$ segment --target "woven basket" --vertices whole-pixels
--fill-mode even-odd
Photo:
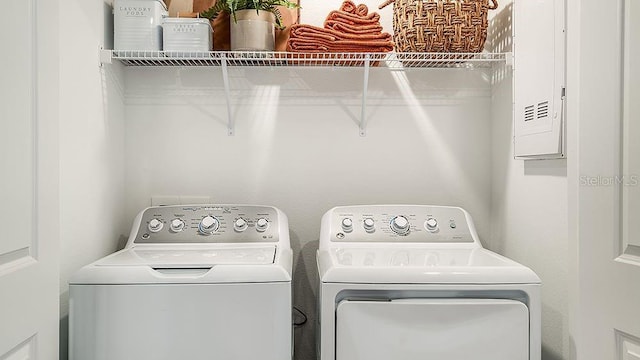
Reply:
[[[380,10],[394,2],[394,16],[393,21],[396,52],[444,52],[467,53],[482,52],[487,36],[488,16],[488,10],[496,9],[498,5],[496,0],[388,0],[379,6]]]

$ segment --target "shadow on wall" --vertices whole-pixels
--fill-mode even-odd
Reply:
[[[534,176],[550,176],[567,177],[567,159],[555,159],[553,160],[534,160],[524,161],[524,174]]]
[[[563,313],[547,305],[542,304],[542,320],[543,325],[542,330],[542,360],[569,360],[564,358],[563,357],[563,347],[565,342],[564,335],[566,333],[564,330],[567,325],[567,320],[563,315]],[[545,334],[555,338],[545,338]],[[544,289],[544,281],[543,283],[543,291]]]
[[[59,324],[60,343],[59,344],[59,360],[68,360],[68,338],[69,320],[68,315],[61,318]]]
[[[318,277],[315,257],[319,244],[319,240],[307,242],[302,246],[299,236],[292,231],[290,235],[291,244],[295,259],[293,273],[293,305],[303,312],[307,318],[306,323],[300,326],[295,327],[294,332],[294,360],[316,360],[316,344],[315,340],[316,328],[316,309],[317,305],[316,296],[316,290],[318,287]]]
[[[556,353],[544,346],[542,348],[542,354],[541,359],[544,360],[565,360],[567,359],[563,359],[561,354]]]

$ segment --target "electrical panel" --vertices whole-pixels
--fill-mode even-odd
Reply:
[[[548,159],[565,157],[565,104],[566,88],[565,83],[566,61],[565,0],[528,0],[526,1],[514,1],[513,11],[514,19],[513,23],[514,65],[514,157],[524,159]]]

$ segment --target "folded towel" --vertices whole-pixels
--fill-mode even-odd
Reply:
[[[377,13],[369,13],[367,5],[361,4],[356,6],[351,0],[345,0],[339,10],[331,11],[327,17],[323,27],[301,24],[290,26],[290,36],[286,50],[292,52],[387,52],[392,51],[394,46],[391,35],[383,32],[379,21],[380,17]]]
[[[291,36],[287,44],[287,51],[318,51],[341,52],[387,52],[393,50],[393,43],[390,35],[386,33],[382,34],[365,36],[359,35],[339,34],[332,30],[314,27],[307,25],[293,25],[291,31]]]
[[[317,27],[316,26],[301,24],[291,25],[290,33],[290,37],[311,37],[330,41],[345,40],[363,41],[374,40],[391,41],[391,35],[387,33],[371,33],[357,34],[342,32],[330,29]]]
[[[314,39],[292,39],[291,37],[287,44],[287,51],[292,52],[389,52],[393,50],[393,43],[376,41],[346,41],[344,40],[332,42],[321,42]]]
[[[338,20],[352,25],[363,24],[372,24],[379,23],[380,18],[379,14],[375,12],[362,16],[359,15],[337,10],[334,10],[329,13],[326,20]]]
[[[324,28],[330,29],[341,32],[352,34],[362,34],[377,33],[381,33],[383,29],[379,23],[368,25],[361,25],[357,26],[348,24],[335,20],[327,20],[324,24]]]
[[[331,44],[321,43],[314,41],[306,42],[299,39],[290,39],[287,43],[287,51],[292,52],[388,52],[393,50],[393,44],[388,43],[379,45],[374,42],[365,42],[353,41],[349,43],[338,42]]]

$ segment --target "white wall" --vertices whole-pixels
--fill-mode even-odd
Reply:
[[[492,238],[489,248],[532,268],[542,278],[542,318],[543,360],[567,359],[569,354],[568,331],[568,268],[567,264],[568,248],[567,195],[566,160],[534,161],[514,160],[511,136],[511,121],[502,121],[503,116],[495,116],[493,121],[492,164]]]
[[[512,87],[512,71],[498,71],[494,77],[491,111],[492,174],[491,183],[491,240],[486,246],[531,268],[542,278],[542,360],[569,359],[568,313],[568,234],[567,193],[568,189],[566,160],[534,161],[514,160],[513,156]],[[497,52],[513,51],[511,35],[512,3],[503,1],[495,12],[490,27],[490,46]]]
[[[512,104],[504,99],[512,99],[512,77],[510,72],[505,72],[495,78],[492,99],[492,151],[491,240],[488,247],[533,269],[540,277],[542,281],[542,360],[569,359],[568,319],[568,254],[567,173],[566,160],[526,161],[513,159],[513,139]],[[497,34],[496,46],[499,51],[512,51],[511,42],[507,34]],[[511,22],[509,5],[502,3],[507,10],[501,11],[494,21],[504,26]]]
[[[217,203],[256,203],[276,205],[288,215],[294,252],[294,302],[310,317],[310,322],[296,333],[297,359],[314,359],[315,295],[317,276],[315,261],[321,215],[330,208],[342,204],[403,203],[460,205],[470,211],[483,238],[488,239],[490,219],[490,83],[485,73],[462,70],[423,70],[393,73],[386,69],[374,69],[371,77],[367,137],[360,137],[357,126],[363,69],[271,69],[249,68],[231,69],[236,135],[231,137],[226,134],[226,113],[220,69],[168,69],[130,68],[126,71],[126,129],[127,187],[126,206],[129,219],[148,204],[153,195],[206,195]]]
[[[109,46],[111,29],[110,21],[111,11],[103,1],[68,0],[60,2],[60,139],[60,214],[61,268],[60,272],[61,336],[60,359],[66,359],[67,340],[68,282],[70,275],[80,267],[115,250],[120,236],[128,231],[128,225],[122,212],[124,201],[124,108],[122,101],[122,84],[118,84],[118,72],[122,71],[118,66],[100,68],[98,48],[105,43]]]

